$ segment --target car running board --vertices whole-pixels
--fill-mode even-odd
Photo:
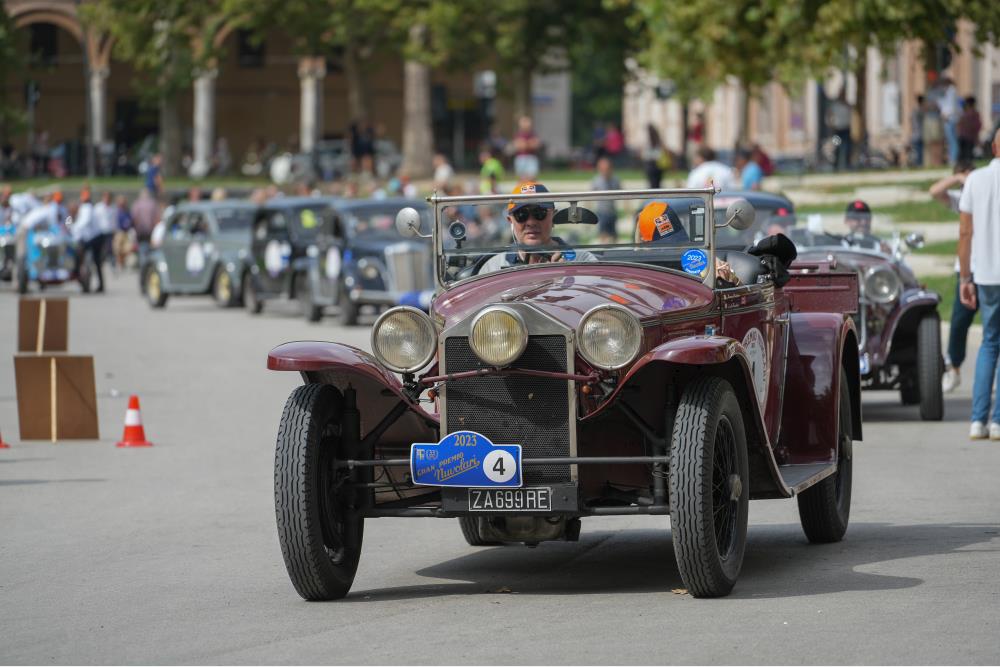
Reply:
[[[812,486],[827,477],[837,472],[837,463],[819,463],[813,464],[781,465],[778,469],[786,486],[796,494]]]

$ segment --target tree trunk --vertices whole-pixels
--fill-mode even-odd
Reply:
[[[160,96],[159,109],[159,149],[162,156],[162,172],[164,177],[181,175],[181,124],[176,97],[165,93]]]
[[[855,67],[856,89],[856,100],[852,111],[851,134],[853,151],[852,164],[856,163],[858,157],[863,149],[867,144],[867,115],[866,111],[867,81],[867,65],[866,50],[862,47],[859,52]]]
[[[513,85],[513,103],[514,127],[517,128],[517,122],[523,116],[533,117],[532,100],[532,71],[526,68],[515,70]]]
[[[350,123],[362,123],[371,121],[370,99],[367,79],[364,75],[363,61],[358,52],[357,46],[349,43],[345,49],[343,62],[345,76],[347,84],[348,114]]]
[[[402,171],[412,179],[425,178],[432,174],[433,136],[430,96],[430,67],[418,61],[409,59],[404,62],[404,106]],[[426,31],[425,26],[418,24],[410,27],[409,38],[416,52],[423,43]]]
[[[675,170],[687,170],[689,162],[688,158],[689,142],[689,133],[690,129],[689,122],[689,116],[690,106],[688,102],[684,101],[681,106],[682,122],[682,128],[681,149],[679,157],[679,164],[672,165]]]
[[[740,93],[739,124],[736,145],[733,149],[738,149],[742,146],[749,146],[749,109],[752,92],[749,86],[740,81]]]

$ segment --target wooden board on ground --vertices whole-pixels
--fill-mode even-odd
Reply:
[[[98,418],[93,357],[88,355],[47,355],[21,354],[14,357],[20,436],[21,440],[40,440],[99,439]]]
[[[19,303],[18,340],[18,352],[34,352],[40,354],[46,352],[68,352],[68,315],[69,299],[64,297],[59,298],[20,298]]]

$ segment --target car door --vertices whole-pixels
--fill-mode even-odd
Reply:
[[[183,251],[182,266],[179,275],[178,284],[183,286],[186,290],[195,291],[206,288],[210,277],[211,263],[209,259],[211,241],[209,224],[205,214],[200,211],[190,211],[182,223],[186,243]]]
[[[185,254],[189,241],[189,237],[185,224],[188,212],[182,210],[174,213],[165,223],[166,227],[161,244],[161,248],[167,268],[167,284],[173,287],[183,285],[185,270],[184,262]]]
[[[258,269],[257,276],[259,289],[263,294],[277,295],[282,292],[289,261],[290,245],[288,228],[289,222],[286,211],[282,209],[273,209],[262,212],[254,224],[253,237],[253,256]]]

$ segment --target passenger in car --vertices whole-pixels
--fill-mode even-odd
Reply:
[[[679,217],[675,210],[669,206],[669,202],[659,201],[653,201],[646,204],[637,215],[636,221],[635,242],[640,243],[652,243],[668,245],[680,245],[690,243],[690,238]],[[716,278],[729,286],[738,286],[743,284],[728,262],[715,258]]]

